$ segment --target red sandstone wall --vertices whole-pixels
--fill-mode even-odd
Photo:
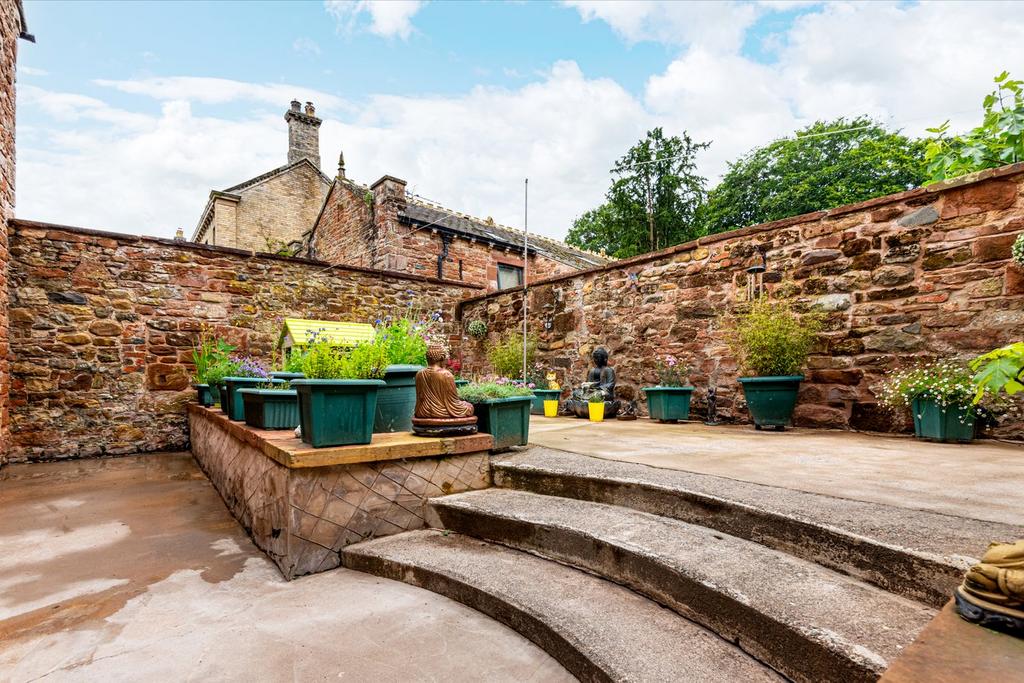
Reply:
[[[797,425],[895,431],[903,427],[878,408],[872,390],[888,368],[924,357],[959,354],[967,357],[1022,338],[1024,331],[1024,270],[1010,262],[1010,245],[1024,229],[1024,163],[973,177],[702,239],[667,250],[576,275],[549,280],[530,290],[531,323],[541,339],[539,360],[561,369],[566,384],[581,381],[594,346],[607,346],[625,392],[642,395],[637,389],[655,382],[653,358],[669,352],[688,360],[697,391],[695,411],[704,411],[704,394],[709,381],[718,381],[720,411],[725,417],[744,421],[748,416],[736,381],[737,367],[720,333],[719,317],[745,298],[746,272],[759,245],[767,247],[769,285],[776,293],[828,311],[828,327],[810,361],[796,414]],[[487,321],[491,340],[519,323],[522,293],[518,291],[488,295],[462,305],[463,324],[478,318]],[[485,344],[463,339],[465,368],[486,372]],[[1005,423],[998,434],[1023,438],[1024,421]]]
[[[8,246],[8,224],[14,215],[15,193],[15,78],[17,55],[17,42],[21,27],[17,4],[14,0],[1,0],[0,5],[0,466],[6,462],[8,454],[9,416],[9,394],[10,382],[8,351],[8,300],[7,287],[9,255]]]
[[[371,209],[365,198],[366,190],[346,181],[336,181],[330,189],[311,240],[310,249],[312,257],[328,262],[374,268],[375,250],[372,249],[375,238],[375,229]]]
[[[191,347],[203,326],[232,341],[241,351],[265,358],[273,355],[283,317],[371,321],[413,299],[422,307],[452,311],[457,301],[482,289],[400,274],[330,266],[322,262],[263,255],[254,257],[233,249],[14,221],[11,243],[10,308],[12,353],[11,424],[11,460],[40,460],[186,448],[188,440],[184,404],[193,397],[189,385]]]

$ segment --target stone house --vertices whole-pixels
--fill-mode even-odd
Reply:
[[[532,281],[607,264],[611,259],[538,235],[530,234],[527,247],[528,268],[524,269],[524,231],[447,209],[406,192],[406,181],[385,175],[368,187],[346,178],[343,154],[339,159],[338,174],[330,188],[322,208],[306,238],[307,255],[326,262],[408,273],[481,285],[492,291],[522,285],[525,277]]]
[[[284,117],[288,125],[288,152],[286,164],[226,189],[212,191],[192,236],[192,242],[266,252],[281,252],[300,239],[309,229],[319,212],[330,184],[330,179],[320,171],[319,136],[320,119],[316,117],[313,103],[307,102],[303,111],[298,101],[293,101]]]

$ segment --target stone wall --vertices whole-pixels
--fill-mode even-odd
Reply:
[[[15,192],[15,82],[18,40],[21,26],[17,2],[13,0],[0,0],[0,466],[5,463],[8,456],[10,375],[9,370],[8,298],[7,285],[9,266],[9,222],[14,216]]]
[[[338,267],[310,260],[250,254],[241,251],[170,240],[122,235],[15,220],[11,236],[10,331],[12,349],[11,426],[11,461],[38,460],[185,448],[188,440],[184,406],[192,397],[189,376],[192,344],[203,327],[233,342],[241,352],[271,359],[284,316],[367,322],[414,299],[420,306],[450,311],[463,296],[483,291],[465,284],[365,269]]]
[[[878,408],[872,389],[888,369],[921,358],[950,355],[970,356],[1022,338],[1024,327],[1024,270],[1010,262],[1010,245],[1024,229],[1024,163],[852,205],[713,236],[601,268],[548,280],[530,289],[530,320],[540,340],[538,359],[559,369],[564,387],[584,377],[593,347],[607,346],[625,393],[643,399],[639,387],[655,384],[654,358],[668,352],[684,359],[692,369],[696,411],[703,411],[708,382],[717,383],[719,412],[728,420],[748,419],[736,379],[738,369],[721,332],[721,316],[746,300],[747,267],[759,261],[758,246],[767,249],[766,285],[774,293],[826,311],[827,325],[809,362],[795,418],[798,425],[892,431],[906,427]],[[521,318],[521,290],[475,297],[461,306],[462,324],[478,318],[487,321],[490,341],[516,326]],[[486,371],[486,343],[463,339],[464,371]],[[1024,421],[1010,418],[996,434],[1024,438]]]

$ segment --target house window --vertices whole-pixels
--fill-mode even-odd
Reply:
[[[497,273],[497,285],[499,290],[521,286],[523,285],[523,267],[499,263]]]

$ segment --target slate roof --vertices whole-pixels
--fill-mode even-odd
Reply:
[[[399,216],[418,224],[428,224],[486,242],[491,242],[521,247],[524,240],[524,232],[518,229],[501,225],[447,209],[424,201],[419,197],[407,195],[407,202],[404,210],[399,212]],[[613,259],[566,244],[531,232],[529,236],[529,248],[539,254],[578,269],[584,269],[608,264]]]

